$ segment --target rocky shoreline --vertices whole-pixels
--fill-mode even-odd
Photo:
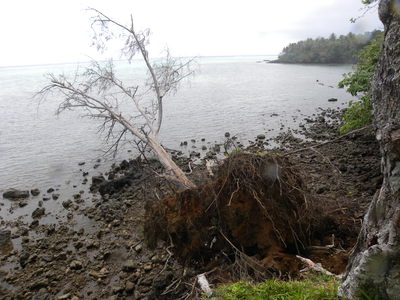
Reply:
[[[17,219],[11,222],[3,222],[0,234],[1,259],[0,266],[0,298],[5,299],[176,299],[185,295],[194,298],[198,292],[195,275],[202,271],[180,265],[175,259],[168,244],[160,241],[155,250],[148,250],[143,235],[143,222],[146,201],[157,201],[176,191],[169,183],[153,174],[163,172],[159,162],[137,159],[123,162],[108,172],[107,177],[97,176],[85,181],[91,184],[91,193],[77,192],[69,199],[64,199],[54,190],[42,194],[43,200],[31,213],[32,221],[28,222]],[[319,233],[320,243],[310,250],[308,257],[323,264],[326,269],[338,274],[343,272],[350,251],[355,242],[363,216],[375,191],[380,188],[381,180],[379,161],[379,149],[373,133],[370,128],[342,137],[337,136],[341,114],[339,110],[328,109],[321,111],[315,116],[304,119],[298,129],[283,131],[275,138],[269,140],[268,133],[261,134],[245,148],[241,142],[227,134],[225,144],[216,145],[201,159],[199,151],[186,156],[179,151],[171,151],[174,158],[195,183],[205,182],[209,176],[205,160],[213,160],[222,157],[225,151],[245,151],[256,153],[267,151],[290,157],[303,170],[310,195],[322,200],[329,229]],[[61,202],[67,217],[63,223],[54,224],[41,221],[50,200]],[[38,191],[11,191],[6,197],[18,199],[16,207],[23,207],[27,200],[21,197],[36,197]],[[210,275],[212,285],[222,281]],[[332,243],[334,247],[328,248],[322,246]]]

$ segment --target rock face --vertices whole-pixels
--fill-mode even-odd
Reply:
[[[9,189],[3,193],[3,198],[12,199],[28,198],[30,194],[29,191],[25,190]]]
[[[385,27],[385,39],[381,57],[374,77],[373,84],[374,123],[376,130],[376,136],[381,148],[382,160],[381,166],[384,179],[382,187],[375,196],[364,219],[363,225],[353,254],[349,262],[347,273],[339,289],[339,294],[347,298],[354,299],[358,295],[365,293],[372,299],[399,299],[400,291],[400,161],[400,41],[400,15],[396,11],[395,1],[381,0],[379,6],[379,16]]]

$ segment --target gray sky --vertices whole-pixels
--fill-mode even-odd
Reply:
[[[90,58],[101,58],[91,46],[91,35],[89,19],[90,15],[84,8],[94,7],[123,23],[129,22],[129,14],[133,14],[136,29],[150,28],[152,33],[150,52],[151,56],[156,57],[168,46],[172,55],[179,56],[261,55],[266,54],[277,54],[289,43],[310,37],[327,36],[331,33],[346,34],[350,31],[355,32],[364,32],[383,27],[378,19],[376,11],[369,13],[354,25],[348,19],[361,15],[361,0],[285,0],[280,1],[262,0],[203,0],[199,1],[187,0],[81,0],[58,1],[56,0],[2,0],[0,4],[0,66],[86,61]]]

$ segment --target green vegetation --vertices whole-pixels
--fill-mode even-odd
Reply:
[[[282,63],[353,63],[357,62],[357,54],[361,49],[367,45],[379,35],[383,33],[377,30],[372,32],[356,35],[351,33],[337,37],[333,32],[329,38],[325,38],[309,39],[295,43],[293,43],[285,47],[275,62]]]
[[[333,277],[321,275],[315,275],[303,281],[288,281],[270,280],[263,283],[255,284],[247,283],[242,281],[229,285],[220,286],[215,292],[215,296],[211,299],[232,300],[245,300],[249,299],[254,300],[306,300],[311,299],[316,300],[321,299],[328,300],[339,299],[337,295],[337,289],[339,281]]]
[[[354,72],[344,74],[344,79],[339,82],[339,88],[346,88],[349,93],[354,96],[361,96],[360,101],[350,102],[349,108],[346,111],[343,118],[344,124],[340,129],[340,133],[343,134],[355,129],[364,127],[372,122],[371,84],[375,68],[380,56],[381,48],[383,41],[383,33],[379,32],[375,37],[370,44],[364,47],[360,52],[358,56],[358,62],[355,68]]]

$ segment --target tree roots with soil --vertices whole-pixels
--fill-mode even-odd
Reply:
[[[313,228],[316,224],[316,211],[309,199],[307,199],[301,173],[287,158],[281,158],[268,155],[263,156],[245,153],[238,153],[227,158],[219,168],[214,178],[205,184],[195,189],[185,190],[169,196],[158,202],[147,203],[145,233],[150,246],[155,246],[159,238],[169,241],[173,247],[175,256],[183,263],[206,271],[222,265],[226,261],[230,262],[231,270],[241,277],[246,273],[256,277],[281,276],[292,276],[298,272],[301,264],[295,256],[302,253],[310,244]]]

